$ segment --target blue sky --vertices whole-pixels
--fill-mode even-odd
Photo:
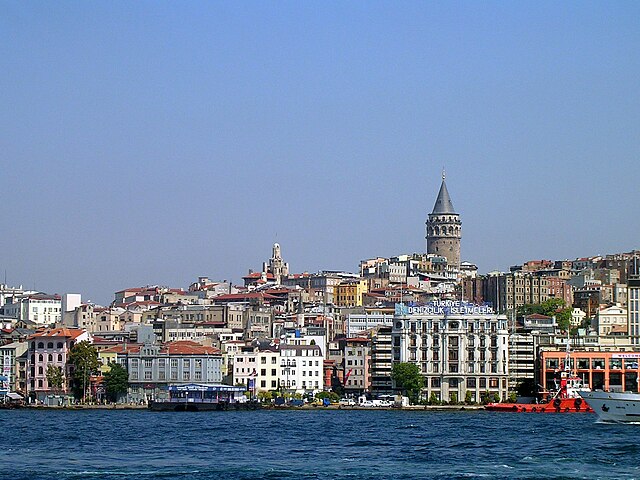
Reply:
[[[449,191],[463,222],[462,256],[487,271],[538,258],[569,258],[638,248],[638,192],[640,136],[640,4],[634,2],[212,2],[0,2],[0,155],[3,233],[0,237],[0,267],[9,282],[53,293],[75,292],[104,304],[121,288],[150,284],[186,286],[200,275],[239,282],[249,268],[259,269],[277,240],[293,272],[341,269],[355,271],[361,258],[425,251],[424,222],[437,195],[442,167],[446,168]]]

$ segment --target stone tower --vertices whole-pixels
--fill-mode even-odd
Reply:
[[[442,183],[432,213],[429,214],[426,223],[427,254],[434,254],[446,257],[449,266],[459,270],[460,264],[461,223],[459,214],[455,213],[454,208],[445,183],[445,174],[443,170],[442,177]]]

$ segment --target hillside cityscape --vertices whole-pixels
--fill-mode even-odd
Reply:
[[[379,399],[408,393],[412,403],[478,404],[553,390],[559,369],[571,369],[591,388],[638,392],[640,345],[640,250],[572,259],[532,260],[510,267],[508,272],[493,271],[481,274],[472,262],[462,261],[463,217],[454,207],[443,172],[441,185],[425,225],[425,252],[360,260],[359,272],[321,270],[315,273],[293,271],[286,261],[286,244],[273,244],[270,257],[261,266],[244,274],[242,286],[200,275],[188,287],[123,285],[108,306],[83,301],[80,293],[55,294],[29,290],[19,286],[0,285],[0,358],[2,362],[0,402],[21,401],[31,405],[65,406],[79,402],[139,404],[168,398],[170,388],[194,385],[235,386],[249,398],[272,403],[277,397],[313,400],[322,397]],[[418,388],[408,389],[393,367],[400,364],[414,364],[421,378]]]

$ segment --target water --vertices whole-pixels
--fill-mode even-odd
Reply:
[[[161,478],[206,480],[213,479],[377,479],[486,478],[509,479],[564,479],[589,478],[640,479],[638,437],[640,426],[597,424],[595,415],[515,414],[492,412],[431,412],[319,410],[178,413],[167,412],[91,410],[81,411],[0,411],[0,480],[77,479],[143,480]]]

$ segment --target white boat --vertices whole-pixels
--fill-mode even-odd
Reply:
[[[605,422],[620,423],[640,423],[640,393],[620,392],[607,392],[599,390],[593,391],[579,391],[580,396],[591,406],[601,421]]]

